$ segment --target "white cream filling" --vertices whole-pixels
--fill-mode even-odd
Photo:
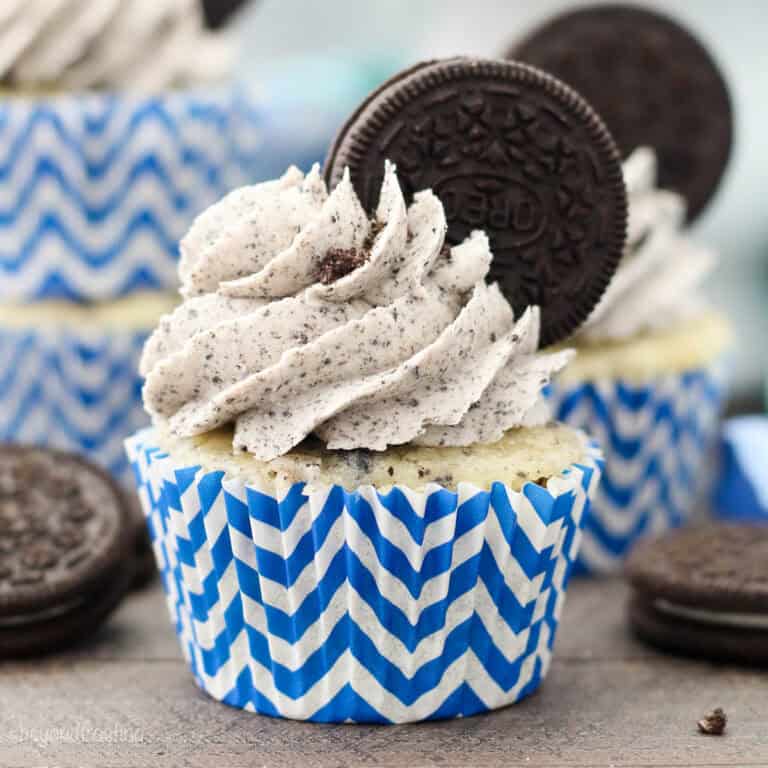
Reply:
[[[719,611],[708,609],[699,609],[681,605],[662,599],[657,599],[652,602],[656,609],[665,614],[672,616],[717,626],[723,626],[750,629],[768,630],[768,615],[764,614],[743,613]]]

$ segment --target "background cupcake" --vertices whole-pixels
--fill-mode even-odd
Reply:
[[[588,503],[598,481],[599,459],[582,432],[550,422],[543,389],[571,352],[537,353],[541,334],[568,333],[591,308],[583,297],[598,295],[623,246],[626,210],[618,156],[609,135],[585,101],[557,81],[528,67],[493,61],[456,59],[415,66],[372,95],[344,127],[327,160],[326,177],[339,180],[329,194],[317,168],[305,176],[293,168],[278,180],[235,191],[201,215],[181,244],[182,305],[162,320],[143,352],[144,398],[155,425],[127,442],[176,629],[199,686],[219,701],[271,715],[313,720],[398,722],[472,714],[516,701],[536,689],[548,667],[556,628]],[[577,268],[582,288],[565,308],[557,271],[542,270],[538,285],[547,305],[515,312],[498,285],[485,282],[493,261],[490,237],[509,236],[510,227],[462,234],[464,211],[439,200],[440,176],[493,192],[494,202],[528,212],[520,227],[531,251],[545,256],[560,227],[580,227],[582,244],[604,269]],[[412,162],[408,128],[386,147],[404,171],[374,154],[394,121],[416,126],[427,147],[437,138],[463,141],[467,105],[488,124],[511,128],[498,115],[525,114],[529,133],[515,142],[515,158],[504,159],[504,173],[517,173],[517,184],[488,184],[503,159],[478,154],[439,165]],[[557,183],[576,186],[592,204],[571,205],[561,219],[548,160],[565,146],[568,155]],[[540,231],[531,231],[531,199],[547,205]],[[612,235],[591,227],[597,200]],[[509,266],[507,284],[527,274],[526,260]],[[518,174],[521,154],[527,159],[528,181]],[[430,172],[435,191],[416,186]],[[434,98],[446,82],[452,98]]]
[[[174,296],[178,240],[199,209],[255,176],[262,153],[259,108],[245,89],[232,84],[233,49],[228,30],[213,33],[205,29],[199,3],[188,0],[22,3],[4,2],[0,19],[0,211],[0,356],[6,364],[0,385],[1,439],[35,441],[86,453],[127,480],[120,441],[141,419],[140,384],[135,374],[140,346]]]
[[[719,183],[730,155],[733,129],[730,98],[723,77],[708,51],[685,29],[664,15],[631,6],[595,6],[570,11],[549,21],[513,47],[510,53],[565,78],[595,102],[625,155],[624,172],[629,200],[629,233],[626,254],[602,300],[575,340],[578,358],[551,390],[558,417],[600,438],[606,452],[606,473],[585,531],[579,566],[586,571],[615,571],[638,538],[683,524],[703,501],[714,470],[708,462],[715,445],[723,399],[723,358],[729,342],[729,324],[704,301],[702,285],[717,261],[714,254],[696,244],[686,227],[707,205]]]
[[[685,206],[680,196],[655,188],[655,158],[651,149],[638,149],[624,164],[629,198],[630,221],[627,254],[598,307],[574,341],[578,357],[552,388],[553,404],[559,419],[589,431],[604,447],[607,459],[605,474],[587,525],[580,560],[581,568],[596,572],[615,571],[638,538],[684,524],[704,501],[714,479],[712,463],[724,398],[725,356],[730,340],[729,325],[722,316],[707,306],[700,285],[715,264],[714,254],[694,244],[683,228]]]

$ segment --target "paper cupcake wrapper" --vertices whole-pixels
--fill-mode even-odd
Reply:
[[[645,535],[662,533],[688,522],[714,480],[714,469],[710,462],[716,443],[724,391],[724,371],[720,365],[676,375],[667,375],[642,386],[609,380],[566,386],[555,383],[550,390],[550,396],[557,419],[586,432],[600,443],[605,455],[604,475],[584,527],[584,538],[575,573],[600,574],[617,571],[636,542]]]
[[[140,289],[162,289],[175,286],[178,243],[198,213],[233,188],[255,180],[269,151],[263,140],[263,113],[245,93],[231,89],[173,93],[149,98],[98,94],[0,98],[0,301],[22,301],[56,297],[77,300],[107,300]]]
[[[141,401],[142,381],[137,372],[139,356],[148,333],[83,331],[52,329],[41,330],[0,328],[0,440],[37,444],[80,453],[106,468],[125,484],[131,485],[132,472],[126,459],[123,444],[126,437],[148,422]]]
[[[512,703],[536,690],[546,672],[588,501],[599,481],[601,460],[595,446],[586,446],[583,461],[550,480],[545,488],[529,482],[519,493],[496,481],[489,492],[461,483],[457,494],[432,483],[422,494],[400,486],[383,495],[369,485],[348,493],[338,486],[313,489],[299,482],[284,492],[244,485],[217,472],[178,463],[158,447],[153,430],[144,430],[126,442],[167,596],[171,619],[197,684],[212,697],[233,706],[273,716],[316,721],[404,722],[469,715]]]

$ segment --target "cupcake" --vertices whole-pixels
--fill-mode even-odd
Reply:
[[[684,228],[685,204],[679,195],[656,188],[656,161],[653,151],[641,147],[623,164],[629,199],[629,233],[626,255],[600,303],[573,342],[578,356],[550,389],[556,417],[598,438],[606,454],[606,469],[587,524],[578,569],[596,573],[615,571],[640,537],[663,532],[685,523],[704,500],[713,480],[712,455],[716,445],[724,391],[724,360],[730,339],[729,323],[702,298],[701,284],[717,262],[713,252],[696,244]]]
[[[538,354],[539,315],[533,308],[517,320],[498,289],[483,282],[492,256],[481,232],[451,250],[442,248],[446,224],[441,203],[427,190],[407,209],[393,167],[388,167],[375,220],[369,221],[346,177],[328,196],[316,169],[306,177],[292,169],[282,179],[233,193],[201,216],[183,242],[180,270],[186,299],[149,339],[142,362],[145,402],[156,424],[128,442],[176,629],[198,684],[213,697],[237,706],[297,719],[402,721],[465,714],[509,703],[534,689],[545,672],[569,565],[575,552],[586,499],[598,480],[596,454],[580,432],[548,423],[541,383],[565,364],[571,353]]]
[[[306,176],[292,167],[280,179],[234,191],[199,217],[181,244],[181,305],[161,320],[143,352],[144,400],[154,424],[126,442],[174,624],[197,684],[219,702],[269,715],[318,721],[403,722],[468,715],[509,704],[535,691],[547,671],[568,579],[600,472],[600,453],[582,432],[552,421],[544,389],[572,357],[571,351],[537,352],[543,329],[554,327],[537,305],[515,312],[498,284],[486,282],[494,256],[488,234],[478,228],[457,239],[456,220],[434,190],[416,188],[406,168],[407,186],[391,161],[378,166],[368,155],[371,177],[358,165],[344,171],[330,193],[316,166]],[[540,72],[501,63],[453,59],[410,70],[379,89],[342,131],[376,140],[377,131],[393,136],[387,121],[375,119],[377,99],[400,105],[394,118],[438,104],[433,89],[454,83],[438,103],[459,116],[478,88],[489,89],[501,109],[519,109],[538,136],[521,137],[515,154],[532,175],[540,153],[567,147],[569,184],[586,157],[605,218],[624,235],[623,185],[613,185],[620,162],[605,130],[584,102]],[[487,184],[474,159],[441,166],[451,179]],[[431,123],[424,117],[420,131],[426,145],[451,130],[452,122]],[[492,185],[497,200],[518,206],[522,187]],[[342,134],[324,173],[332,178],[346,149]],[[586,207],[568,221],[585,233],[594,210]],[[539,109],[563,119],[533,128]],[[360,199],[381,178],[370,212]],[[543,226],[548,238],[562,222],[552,214]],[[555,207],[560,198],[542,193],[542,203]],[[619,197],[609,208],[603,186]],[[391,139],[388,148],[399,161],[402,153]],[[550,142],[548,130],[563,135],[560,144]],[[531,243],[530,214],[523,223]]]
[[[0,439],[35,442],[85,454],[130,481],[121,443],[141,422],[140,384],[136,372],[141,346],[161,315],[176,302],[178,242],[197,212],[227,191],[255,178],[260,151],[260,113],[245,90],[228,83],[233,61],[230,33],[206,31],[197,1],[184,0],[23,3],[7,0],[0,11],[0,150],[2,173],[0,212],[0,356],[6,363],[0,387]]]
[[[660,533],[685,523],[703,500],[715,470],[710,463],[723,400],[723,360],[729,341],[729,323],[703,301],[701,285],[713,268],[716,256],[693,241],[687,227],[701,214],[714,195],[727,168],[733,137],[733,109],[726,81],[708,47],[678,21],[654,10],[619,3],[570,9],[543,23],[514,44],[507,54],[561,77],[587,97],[602,115],[625,158],[624,170],[629,200],[629,235],[626,255],[605,294],[575,341],[578,358],[552,389],[557,417],[600,438],[606,457],[606,472],[586,530],[578,569],[593,572],[616,571],[635,542],[647,533]]]
[[[141,401],[142,380],[136,367],[142,348],[158,317],[173,308],[176,299],[164,293],[141,292],[111,302],[89,307],[70,302],[53,300],[25,305],[0,305],[0,359],[3,365],[0,380],[0,440],[41,445],[52,445],[93,457],[127,487],[131,484],[132,474],[123,449],[123,438],[148,422]]]
[[[177,243],[197,212],[227,191],[252,179],[257,158],[258,120],[244,91],[227,83],[233,60],[232,42],[226,32],[212,33],[204,29],[202,15],[195,0],[176,0],[82,3],[75,9],[51,2],[45,11],[14,0],[5,4],[0,29],[0,84],[5,85],[0,103],[0,137],[6,189],[0,225],[0,290],[5,303],[60,298],[82,302],[105,301],[142,289],[163,290],[176,288]]]

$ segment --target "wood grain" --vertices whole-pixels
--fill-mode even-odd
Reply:
[[[99,636],[76,651],[39,661],[0,665],[0,766],[132,766],[181,765],[197,767],[280,766],[322,768],[377,766],[381,768],[535,766],[768,766],[768,677],[765,673],[658,656],[626,635],[623,618],[625,590],[619,582],[582,582],[572,585],[552,670],[540,692],[525,702],[487,716],[416,726],[384,727],[314,725],[273,720],[234,710],[211,701],[196,689],[179,654],[159,587],[130,599]],[[728,734],[721,738],[698,735],[695,720],[715,706],[724,706],[729,716]]]

